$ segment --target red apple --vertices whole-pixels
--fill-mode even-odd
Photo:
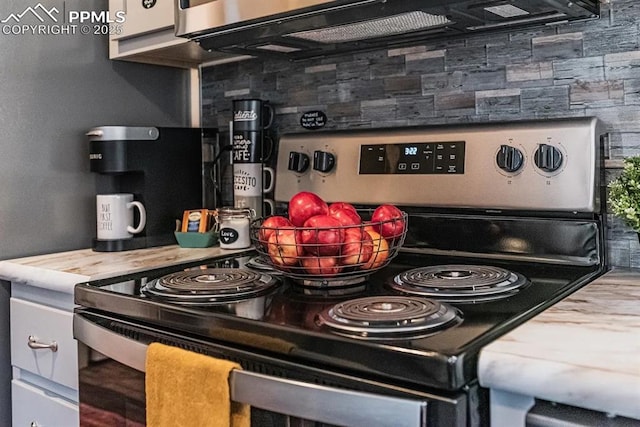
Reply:
[[[402,211],[393,205],[385,204],[379,206],[375,209],[371,219],[372,224],[374,229],[386,239],[393,240],[397,238],[403,234],[405,226],[405,223]]]
[[[346,208],[340,208],[342,209],[337,209],[333,211],[334,212],[329,211],[329,215],[337,220],[344,226],[360,225],[362,221],[360,215],[354,210]]]
[[[288,209],[289,219],[292,224],[299,227],[303,225],[305,221],[313,216],[320,215],[327,215],[328,211],[328,207],[327,203],[314,193],[304,191],[296,194],[290,199]]]
[[[329,215],[331,215],[336,211],[342,209],[347,209],[351,210],[356,213],[357,213],[357,211],[355,207],[351,204],[346,202],[334,202],[328,206],[329,211]]]
[[[307,273],[314,275],[325,276],[333,276],[339,273],[342,267],[338,263],[336,257],[328,256],[322,256],[318,257],[312,256],[308,256],[301,259],[301,264]]]
[[[264,220],[259,231],[259,238],[260,242],[265,243],[269,240],[270,236],[279,228],[284,227],[291,227],[292,225],[290,221],[286,218],[282,216],[270,216]]]
[[[344,240],[344,229],[338,220],[328,215],[316,215],[304,222],[301,232],[301,240],[304,246],[306,252],[311,254],[324,256],[337,255]]]
[[[286,228],[279,228],[269,237],[267,245],[267,250],[273,263],[282,266],[292,266],[298,263],[299,259],[303,256],[304,253],[300,244],[300,232],[292,227]]]
[[[371,258],[373,250],[373,241],[370,235],[366,232],[359,228],[350,228],[345,230],[345,236],[344,243],[341,249],[340,263],[344,265],[357,265],[365,263]]]

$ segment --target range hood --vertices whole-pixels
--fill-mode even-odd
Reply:
[[[192,39],[206,50],[258,56],[263,55],[282,55],[291,59],[301,59],[368,49],[416,44],[430,39],[443,38],[536,25],[555,24],[571,21],[598,18],[600,0],[358,0],[176,0],[176,36]]]

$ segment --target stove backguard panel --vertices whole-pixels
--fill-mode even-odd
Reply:
[[[578,265],[597,265],[604,259],[602,230],[597,220],[513,217],[493,215],[463,215],[420,213],[409,213],[409,229],[402,250],[465,257],[475,257],[557,264]]]
[[[305,133],[284,135],[280,138],[275,193],[276,201],[285,202],[298,191],[313,191],[329,202],[340,201],[372,205],[388,203],[404,206],[439,208],[577,213],[601,213],[600,183],[602,128],[596,117],[577,118],[449,126],[415,127]],[[305,170],[300,170],[305,156],[309,165]]]

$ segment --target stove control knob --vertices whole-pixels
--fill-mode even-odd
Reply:
[[[288,170],[293,171],[299,173],[303,173],[308,169],[310,162],[309,156],[307,154],[299,152],[293,152],[293,151],[289,153]]]
[[[499,168],[507,172],[515,172],[521,168],[523,164],[524,158],[522,151],[515,147],[507,145],[501,145],[500,149],[497,154],[496,159],[497,164]]]
[[[539,145],[534,155],[534,161],[537,167],[546,172],[553,172],[559,169],[562,164],[563,158],[562,152],[557,148],[551,145],[545,144],[539,144]]]
[[[313,169],[321,172],[326,173],[330,171],[334,168],[336,160],[334,155],[331,153],[323,151],[314,151]]]

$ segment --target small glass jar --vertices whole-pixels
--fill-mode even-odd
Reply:
[[[245,208],[223,207],[218,210],[219,234],[220,248],[225,249],[243,249],[251,246],[250,235],[250,224],[251,220],[254,215],[251,209]]]

